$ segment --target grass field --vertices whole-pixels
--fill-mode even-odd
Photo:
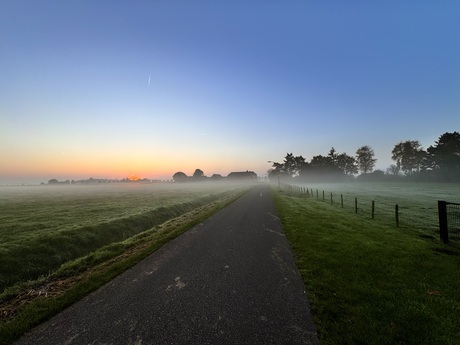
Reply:
[[[355,213],[355,197],[358,202],[358,214],[366,218],[372,218],[372,200],[375,206],[374,219],[382,224],[395,225],[395,205],[398,204],[399,214],[399,225],[403,228],[407,227],[416,229],[422,234],[439,238],[438,200],[460,203],[460,184],[448,183],[438,183],[434,184],[424,183],[358,183],[339,183],[317,184],[297,184],[297,186],[310,190],[309,195],[313,189],[313,198],[317,198],[317,190],[319,200],[323,200],[323,190],[324,192],[324,201],[330,203],[332,192],[332,207],[341,208],[341,194],[343,198],[344,210]]]
[[[274,188],[274,196],[278,211],[296,256],[299,269],[304,279],[322,344],[456,344],[460,336],[458,317],[460,313],[460,247],[458,243],[441,245],[437,231],[437,200],[458,201],[460,186],[452,184],[429,185],[423,184],[317,184],[303,186],[319,193],[319,200],[299,193],[287,193]],[[193,185],[128,184],[111,186],[66,186],[0,187],[0,281],[3,291],[0,295],[0,344],[7,344],[29,328],[43,321],[114,277],[180,234],[237,198],[245,190],[234,185]],[[401,228],[394,227],[392,211],[386,217],[381,204],[393,209],[395,203],[399,203],[401,210]],[[376,201],[376,220],[370,220],[370,203]],[[359,199],[359,213],[354,213],[354,197]],[[344,209],[340,205],[340,193],[344,196]],[[330,192],[334,202],[330,205]],[[323,189],[326,201],[322,200]]]
[[[277,210],[295,254],[297,265],[304,280],[314,319],[318,329],[321,344],[457,344],[460,337],[459,317],[460,313],[460,250],[458,244],[443,245],[437,236],[432,238],[421,236],[417,227],[407,226],[403,229],[371,219],[319,200],[297,193],[289,193],[273,188]],[[379,196],[383,197],[391,195],[411,208],[410,200],[415,199],[433,204],[439,196],[448,199],[454,197],[451,186],[431,197],[419,187],[406,194],[399,188],[377,189],[373,193],[370,185],[366,190],[359,184],[361,194],[352,186],[339,185],[323,186],[325,190],[338,190],[363,197],[366,193],[369,199]]]
[[[137,185],[97,186],[71,188],[67,186],[26,188],[19,187],[2,189],[0,209],[5,222],[0,235],[6,240],[1,243],[0,265],[2,277],[7,277],[3,282],[12,283],[0,295],[0,344],[9,344],[26,331],[49,318],[109,281],[165,244],[227,205],[243,194],[251,186],[232,184],[200,184],[193,185],[184,184],[176,185]],[[29,267],[38,263],[46,273],[26,281],[23,275],[16,276],[22,267]],[[34,227],[34,220],[43,226]],[[61,261],[52,259],[57,256]]]
[[[17,283],[36,279],[43,275],[48,275],[68,261],[74,260],[108,244],[121,241],[221,197],[229,190],[234,190],[235,185],[223,184],[132,184],[81,186],[70,186],[0,187],[0,274],[0,292]]]

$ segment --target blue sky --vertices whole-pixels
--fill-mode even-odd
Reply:
[[[391,149],[402,140],[419,140],[425,149],[442,134],[460,130],[460,1],[106,1],[2,1],[0,9],[0,184],[41,182],[52,178],[65,179],[96,177],[122,178],[132,174],[148,178],[169,178],[178,170],[190,175],[199,167],[209,176],[216,172],[225,175],[234,170],[253,170],[262,176],[270,166],[267,161],[282,161],[287,152],[302,155],[309,161],[314,155],[327,154],[330,148],[353,155],[358,147],[369,144],[375,151],[378,168],[385,170],[391,163]]]

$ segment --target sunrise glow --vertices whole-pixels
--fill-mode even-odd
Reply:
[[[140,178],[168,180],[179,170],[190,176],[198,168],[208,175],[250,170],[263,177],[271,166],[267,161],[281,161],[288,152],[305,157],[308,162],[316,155],[325,155],[332,148],[353,156],[360,145],[371,145],[378,161],[375,168],[385,170],[392,164],[391,149],[402,140],[418,140],[425,149],[443,133],[458,130],[458,68],[460,45],[451,44],[460,33],[459,6],[455,2],[443,5],[424,3],[416,7],[404,2],[352,3],[339,2],[247,3],[219,2],[212,5],[199,1],[191,3],[146,2],[135,6],[123,5],[64,3],[58,6],[46,6],[41,2],[30,2],[26,7],[19,2],[5,3],[0,14],[0,39],[3,43],[0,86],[0,184],[37,183],[51,179],[108,178],[122,179],[132,175]]]

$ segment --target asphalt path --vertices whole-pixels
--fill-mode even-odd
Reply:
[[[22,337],[16,344],[232,344],[317,344],[317,338],[302,280],[294,264],[294,258],[276,213],[268,186],[261,185],[252,189],[246,194],[199,225],[191,229],[109,283]]]

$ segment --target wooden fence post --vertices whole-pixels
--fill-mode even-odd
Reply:
[[[399,227],[399,207],[397,203],[395,206],[395,213],[396,227]]]
[[[318,192],[317,188],[316,190],[316,195],[317,199],[319,199]]]
[[[447,213],[447,209],[446,205],[447,205],[446,201],[444,201],[438,200],[438,214],[439,218],[440,238],[445,245],[448,241],[448,232]]]
[[[330,193],[330,203],[333,204],[333,195],[334,194]]]
[[[357,197],[355,197],[355,213],[358,213],[358,204]]]
[[[372,200],[372,206],[371,215],[372,219],[374,219],[375,209],[375,202],[376,201]]]
[[[324,189],[322,193],[323,195],[323,200],[325,200],[325,194]]]
[[[343,202],[343,196],[341,193],[341,208],[343,208],[344,207]]]

